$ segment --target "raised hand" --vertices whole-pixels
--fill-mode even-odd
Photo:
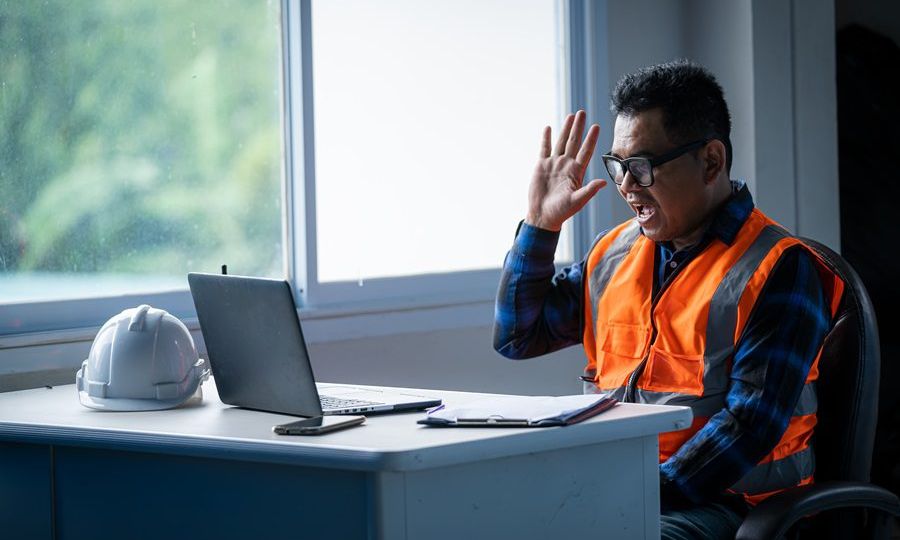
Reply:
[[[525,220],[528,224],[548,230],[559,231],[563,223],[582,208],[606,184],[605,180],[596,179],[583,186],[583,177],[594,151],[599,135],[599,126],[595,124],[591,126],[583,141],[579,144],[584,128],[586,114],[579,110],[575,115],[569,114],[566,118],[555,147],[551,154],[551,129],[548,125],[543,131],[539,160],[533,174],[529,190],[529,209]]]

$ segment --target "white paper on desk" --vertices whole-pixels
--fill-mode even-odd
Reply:
[[[486,420],[492,418],[508,421],[518,420],[533,423],[545,420],[568,417],[595,406],[600,402],[608,399],[607,394],[592,394],[588,395],[574,395],[554,397],[548,396],[504,396],[481,398],[458,406],[442,408],[428,413],[429,417],[442,419],[454,422],[465,420]]]

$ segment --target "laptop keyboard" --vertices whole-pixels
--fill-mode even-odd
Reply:
[[[320,395],[321,406],[323,410],[332,409],[343,409],[353,407],[380,405],[380,403],[371,401],[347,398],[339,398],[337,397]]]

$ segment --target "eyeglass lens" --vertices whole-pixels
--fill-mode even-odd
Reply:
[[[621,185],[624,181],[625,173],[625,164],[627,164],[628,169],[638,184],[646,187],[652,183],[651,171],[652,167],[647,159],[637,158],[632,158],[624,163],[615,159],[606,159],[604,162],[609,173],[613,180],[617,185]]]

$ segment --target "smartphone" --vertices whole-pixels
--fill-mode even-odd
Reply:
[[[281,435],[317,435],[339,430],[361,424],[365,421],[365,416],[347,416],[336,415],[332,416],[325,416],[313,417],[282,425],[277,425],[272,428],[275,433]]]

